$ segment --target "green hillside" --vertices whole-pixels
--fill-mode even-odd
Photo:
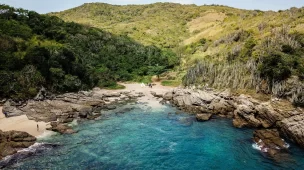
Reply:
[[[155,45],[162,49],[172,49],[182,60],[180,67],[176,68],[174,73],[169,74],[169,79],[176,77],[180,80],[183,75],[183,85],[211,86],[217,88],[250,89],[265,93],[288,98],[295,103],[304,103],[304,87],[303,83],[304,73],[304,8],[292,8],[288,10],[275,12],[271,11],[249,10],[242,10],[224,6],[207,6],[185,5],[170,3],[159,3],[147,5],[132,5],[122,6],[99,3],[90,3],[58,13],[50,13],[67,21],[72,21],[90,26],[101,28],[118,35],[126,35],[145,45]]]
[[[165,70],[174,67],[179,61],[175,54],[169,50],[162,50],[154,46],[144,46],[123,35],[114,35],[99,29],[81,25],[73,22],[65,22],[57,17],[45,15],[41,15],[33,11],[29,11],[22,9],[17,9],[4,5],[0,5],[0,98],[6,98],[25,99],[34,97],[42,86],[55,93],[90,89],[96,86],[103,87],[111,87],[115,86],[117,81],[124,81],[133,80],[143,76],[159,74]]]

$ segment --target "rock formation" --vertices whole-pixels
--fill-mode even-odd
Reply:
[[[209,90],[208,91],[184,89],[178,88],[163,94],[163,103],[169,102],[168,101],[181,110],[196,114],[197,121],[202,121],[209,120],[212,114],[233,119],[233,126],[240,128],[244,127],[261,128],[267,128],[265,129],[273,128],[278,130],[285,137],[304,147],[304,113],[302,109],[298,108],[280,108],[275,106],[276,102],[275,101],[261,102],[245,95],[233,96],[228,90],[220,93]],[[161,97],[161,94],[156,95]],[[157,93],[151,93],[155,95]]]
[[[263,152],[267,152],[270,156],[274,156],[282,151],[287,150],[289,146],[280,136],[278,130],[274,129],[265,129],[263,130],[258,130],[254,131],[254,141],[261,150]]]
[[[23,148],[26,148],[34,144],[36,140],[36,138],[25,132],[15,131],[10,131],[4,132],[0,130],[0,159],[1,159],[6,156],[11,155],[15,153],[17,153],[17,151]]]

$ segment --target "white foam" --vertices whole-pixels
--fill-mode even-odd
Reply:
[[[40,143],[36,142],[36,143],[27,148],[22,149],[17,151],[18,152],[35,152],[37,148],[44,144],[45,143]]]
[[[175,142],[170,142],[170,143],[169,147],[170,151],[174,151],[174,147],[178,144]]]
[[[56,132],[45,130],[42,134],[36,137],[38,139],[43,139],[50,138],[48,137],[58,134]]]
[[[261,151],[262,150],[261,145],[260,147],[257,143],[253,143],[255,144],[252,144],[252,147],[257,150]]]
[[[73,127],[78,125],[78,123],[77,119],[75,119],[70,123],[69,122],[68,126]]]

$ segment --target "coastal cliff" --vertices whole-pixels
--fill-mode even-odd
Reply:
[[[233,125],[238,128],[246,127],[251,128],[275,129],[286,138],[291,140],[299,145],[299,146],[304,147],[304,131],[302,127],[304,123],[304,113],[302,108],[296,108],[291,106],[287,107],[287,105],[282,105],[283,102],[279,101],[279,99],[275,99],[266,102],[262,102],[245,95],[232,95],[229,91],[217,92],[210,90],[199,90],[183,89],[179,88],[170,91],[164,94],[158,94],[152,93],[154,96],[163,98],[163,103],[169,103],[177,107],[182,110],[195,114],[197,119],[205,121],[210,119],[211,115],[216,115],[233,119]],[[273,133],[278,135],[279,133]]]

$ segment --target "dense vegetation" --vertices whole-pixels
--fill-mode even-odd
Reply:
[[[57,17],[45,15],[41,15],[35,12],[21,9],[17,9],[4,5],[0,5],[0,97],[9,97],[19,99],[25,99],[35,96],[42,86],[47,87],[50,91],[57,92],[76,91],[82,89],[87,89],[97,86],[104,87],[115,86],[117,81],[123,81],[135,79],[140,76],[160,74],[166,69],[171,68],[179,62],[177,56],[169,50],[161,50],[154,46],[144,46],[123,35],[114,35],[96,28],[85,26],[71,22],[65,22]]]
[[[219,5],[207,6],[184,5],[169,3],[159,3],[147,5],[136,5],[120,6],[101,3],[90,3],[63,12],[48,14],[58,16],[67,21],[72,21],[94,26],[105,29],[113,33],[128,35],[138,41],[148,45],[154,44],[161,49],[172,49],[178,56],[182,57],[181,65],[175,69],[177,82],[183,77],[183,84],[187,86],[195,84],[201,86],[210,86],[218,88],[251,89],[280,97],[286,97],[299,106],[304,104],[304,32],[304,8],[292,8],[288,10],[275,12],[271,11],[249,10],[242,10]]]

